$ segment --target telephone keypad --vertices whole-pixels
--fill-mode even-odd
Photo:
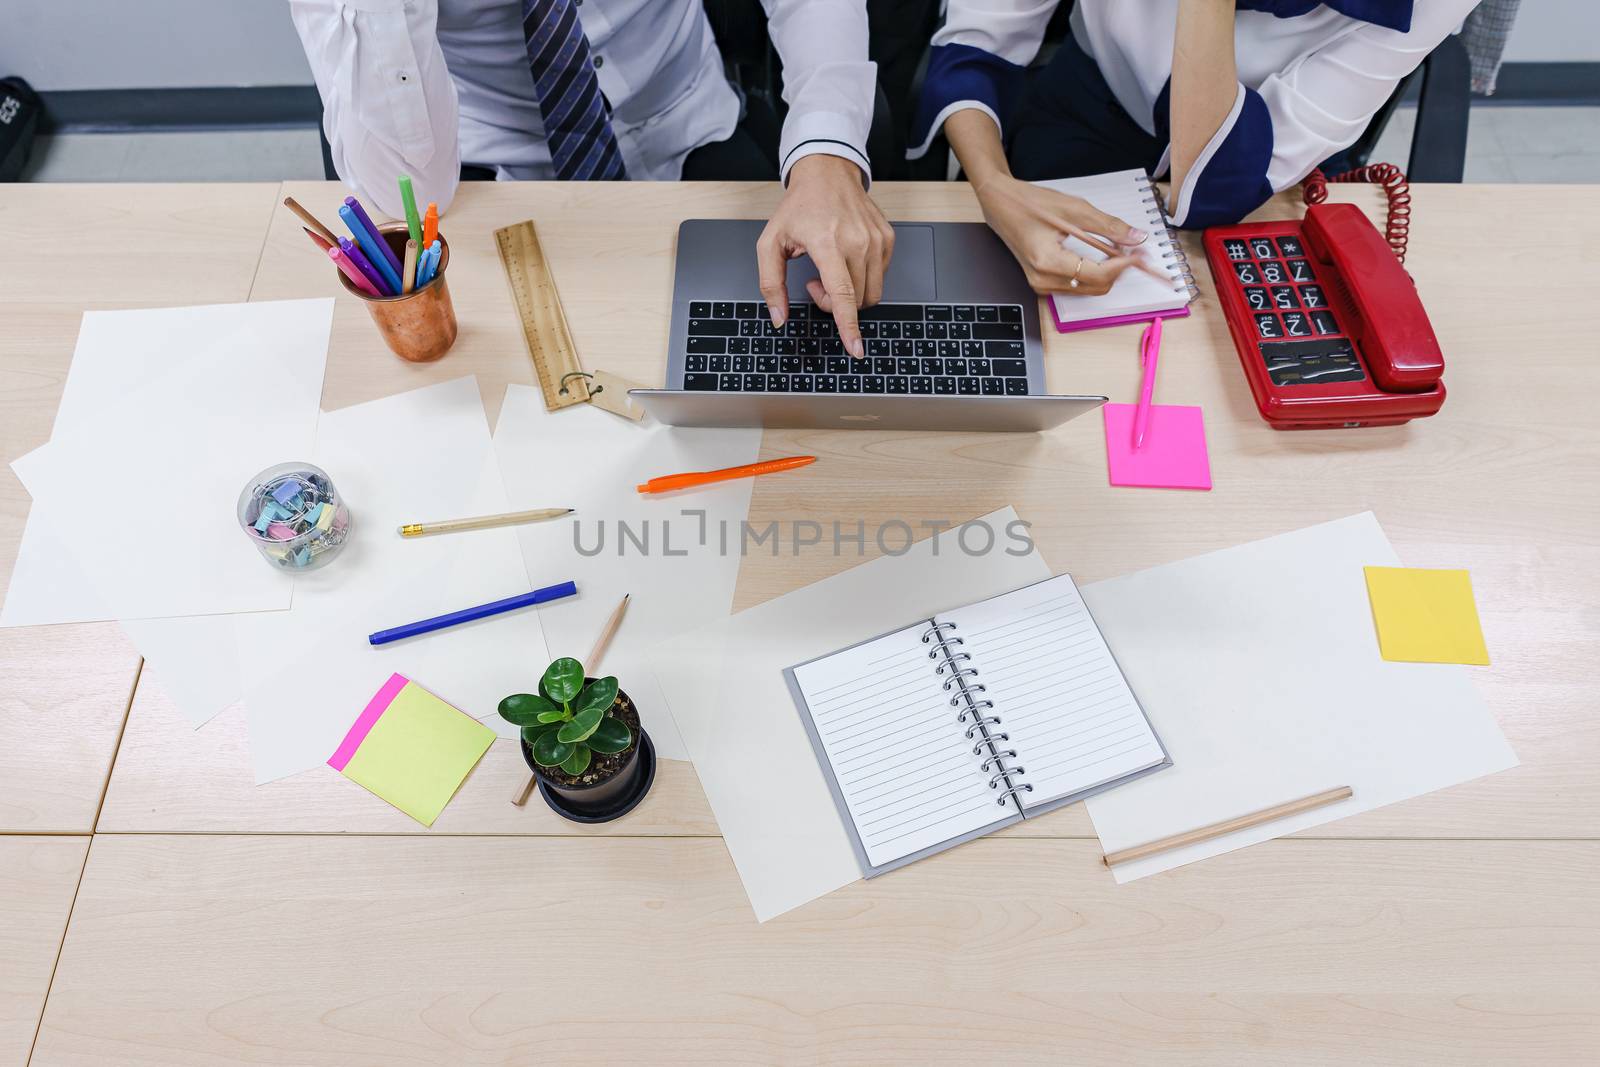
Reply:
[[[1316,276],[1300,236],[1229,238],[1222,243],[1255,326],[1258,348],[1274,385],[1291,386],[1366,380],[1365,373]]]

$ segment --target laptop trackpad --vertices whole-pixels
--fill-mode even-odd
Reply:
[[[885,277],[884,302],[930,303],[936,301],[933,228],[928,226],[897,224],[893,226],[896,236],[895,248]],[[803,256],[788,263],[787,279],[790,298],[794,300],[810,300],[805,286],[807,281],[819,275],[809,256]]]

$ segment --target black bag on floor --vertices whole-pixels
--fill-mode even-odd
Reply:
[[[21,77],[0,78],[0,182],[17,182],[28,159],[39,125],[41,110],[41,98]]]

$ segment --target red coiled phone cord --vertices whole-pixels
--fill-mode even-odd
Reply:
[[[1384,236],[1399,261],[1403,264],[1406,258],[1411,212],[1411,194],[1405,174],[1395,164],[1379,163],[1358,168],[1345,173],[1329,177],[1319,169],[1313,170],[1302,183],[1305,203],[1309,205],[1320,204],[1327,199],[1329,183],[1371,183],[1383,186],[1388,200],[1388,217]]]

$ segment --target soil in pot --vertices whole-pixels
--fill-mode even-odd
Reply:
[[[551,767],[538,766],[536,774],[545,780],[562,787],[583,787],[596,785],[609,779],[624,769],[633,758],[639,746],[640,722],[637,711],[628,695],[620,692],[610,711],[611,715],[621,720],[630,730],[633,742],[621,752],[610,754],[593,753],[589,767],[580,775],[570,775],[559,766]]]

